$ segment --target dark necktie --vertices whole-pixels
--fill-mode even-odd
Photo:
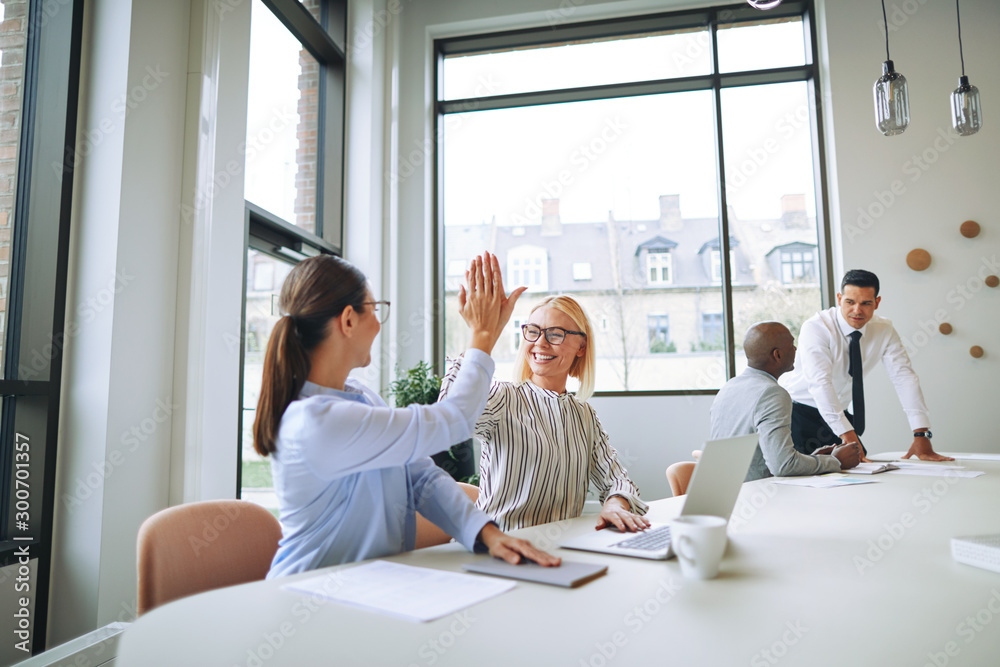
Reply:
[[[859,437],[863,434],[865,427],[865,417],[862,360],[861,356],[860,339],[862,335],[860,331],[855,331],[850,334],[851,341],[849,347],[849,373],[852,378],[853,422],[854,430]]]

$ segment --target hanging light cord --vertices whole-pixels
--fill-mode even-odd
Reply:
[[[956,0],[956,11],[958,26],[958,37],[960,49],[960,56],[962,71],[962,76],[965,77],[964,66],[964,56],[962,46],[960,15],[959,0]],[[883,7],[884,5],[884,0],[883,1]]]
[[[891,60],[889,53],[889,46],[888,27],[884,0],[882,0],[881,4],[883,13],[883,21],[885,30],[886,48],[886,61]],[[956,0],[957,4],[958,0]]]

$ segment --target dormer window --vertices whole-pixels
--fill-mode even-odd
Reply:
[[[645,254],[647,284],[655,286],[668,285],[673,284],[673,257],[672,252],[677,246],[677,242],[658,235],[638,245],[635,252],[635,257]]]
[[[722,282],[722,263],[720,239],[717,237],[703,244],[699,251],[702,258],[703,265],[711,282],[718,284]],[[731,275],[730,282],[736,283],[737,266],[735,249],[739,246],[739,241],[733,236],[729,236],[730,253],[729,262]]]
[[[510,287],[527,286],[529,291],[542,292],[548,291],[548,278],[547,253],[543,247],[525,245],[512,248],[509,252],[507,258],[507,274]]]
[[[647,255],[647,269],[648,283],[651,285],[668,285],[672,283],[673,270],[672,269],[672,253],[668,250],[650,250]]]
[[[715,283],[721,283],[721,250],[712,250],[710,258],[711,265],[710,270],[711,280]],[[730,250],[730,271],[735,273],[736,265],[736,255],[734,250]]]
[[[817,245],[801,242],[793,242],[776,247],[768,253],[767,258],[775,275],[780,278],[781,283],[785,285],[814,285],[819,283],[818,274]]]

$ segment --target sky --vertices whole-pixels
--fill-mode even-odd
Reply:
[[[294,211],[297,137],[296,131],[299,120],[297,105],[299,97],[298,80],[301,69],[299,62],[301,44],[259,0],[254,0],[251,11],[251,34],[245,179],[245,198],[290,222],[296,222]]]
[[[610,212],[619,220],[658,218],[660,195],[679,194],[683,217],[713,217],[718,215],[713,97],[709,90],[448,115],[444,123],[445,225],[487,223],[495,216],[500,225],[538,222],[541,198],[560,198],[560,215],[565,223],[604,221]],[[686,33],[450,58],[445,61],[443,94],[448,99],[701,74],[709,72],[711,55],[705,30]],[[723,90],[721,102],[729,202],[742,220],[780,217],[780,197],[785,194],[806,194],[808,214],[815,215],[814,192],[806,83],[790,83]],[[805,60],[801,22],[788,22],[718,31],[721,71],[802,64]]]

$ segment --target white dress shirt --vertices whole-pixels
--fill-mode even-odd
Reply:
[[[852,377],[848,374],[850,334],[855,330],[844,318],[839,308],[833,307],[818,313],[803,323],[799,336],[794,370],[781,376],[780,382],[787,390],[794,401],[817,408],[835,435],[841,435],[854,429],[844,414],[852,399]],[[896,391],[912,429],[930,428],[929,414],[920,388],[919,381],[901,341],[890,320],[876,315],[859,330],[862,335],[860,340],[863,374],[866,378],[875,367],[877,360],[881,360]]]
[[[480,494],[477,505],[505,531],[579,516],[582,512],[590,483],[597,489],[602,503],[610,496],[617,495],[627,500],[633,513],[644,514],[648,509],[618,458],[592,407],[568,392],[559,393],[541,388],[529,381],[517,383],[493,381],[485,409],[477,422],[475,432],[482,444],[480,467]],[[457,382],[452,387],[452,378],[467,361],[457,360],[442,385],[442,396],[458,391]]]

